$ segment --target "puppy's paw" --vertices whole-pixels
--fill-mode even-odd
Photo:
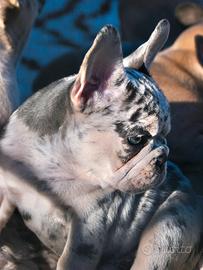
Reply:
[[[0,3],[0,46],[4,49],[8,51],[14,51],[17,55],[21,51],[33,24],[34,20],[38,13],[39,5],[37,0],[1,0]]]

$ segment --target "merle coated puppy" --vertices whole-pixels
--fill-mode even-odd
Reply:
[[[163,19],[157,26],[148,41],[127,58],[123,59],[119,34],[112,26],[106,26],[99,33],[83,61],[78,74],[62,79],[39,91],[13,113],[4,129],[0,143],[0,229],[4,227],[16,206],[28,227],[38,236],[41,241],[59,256],[57,270],[134,269],[195,269],[201,258],[201,244],[200,237],[202,228],[201,213],[202,199],[195,197],[188,181],[174,166],[170,165],[166,176],[166,161],[168,150],[164,138],[170,130],[169,108],[166,99],[147,71],[153,59],[166,40],[169,32],[169,23]],[[7,80],[13,81],[15,74],[9,73],[12,62],[13,53],[9,54],[11,62],[2,66],[7,72]],[[24,39],[12,38],[11,52],[16,52],[18,46]],[[23,10],[27,4],[26,0],[17,7]],[[5,35],[15,36],[15,32],[7,32],[3,27]],[[1,56],[8,51],[7,47],[2,46]],[[7,92],[7,83],[2,83],[1,87]]]

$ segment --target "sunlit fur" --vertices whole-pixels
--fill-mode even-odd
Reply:
[[[93,55],[104,46],[95,46],[90,52],[90,58],[80,70],[79,75],[68,77],[54,83],[38,92],[13,113],[1,134],[0,149],[0,230],[5,224],[16,206],[27,225],[39,238],[44,244],[55,252],[59,258],[56,270],[74,269],[95,270],[161,269],[194,269],[201,255],[201,227],[200,218],[202,199],[195,197],[188,181],[174,165],[168,164],[168,172],[166,177],[166,166],[157,166],[157,162],[163,153],[167,154],[164,137],[170,129],[170,124],[168,103],[152,78],[129,67],[124,69],[121,59],[119,39],[116,29],[109,26],[100,31],[98,40],[103,40],[100,35],[105,34],[104,40],[109,40],[111,50],[104,53],[106,62],[112,64],[112,69],[102,93],[94,88],[93,97],[84,104],[73,95],[73,90],[85,91],[85,79],[90,78],[95,69],[87,69],[93,65],[96,69],[102,59]],[[147,134],[148,141],[139,149],[127,143],[127,136]],[[191,252],[181,254],[177,251],[171,256],[170,250],[174,245],[179,248],[191,244]],[[147,255],[145,248],[150,242],[154,254]],[[115,45],[119,54],[111,62],[111,51],[116,52]],[[129,184],[131,193],[124,190]],[[141,184],[140,194],[135,193]],[[122,167],[129,169],[123,174]],[[119,182],[124,184],[120,189]],[[99,72],[104,65],[100,65]],[[75,84],[77,78],[79,83]]]

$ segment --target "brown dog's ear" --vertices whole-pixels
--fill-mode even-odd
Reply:
[[[164,19],[159,22],[155,29],[152,33],[148,41],[146,42],[142,45],[130,55],[124,59],[123,63],[125,67],[129,67],[137,69],[141,68],[144,65],[148,70],[156,55],[164,45],[167,40],[169,33],[170,29],[170,25],[168,21],[169,20]]]
[[[101,103],[103,99],[109,99],[112,93],[108,93],[108,88],[107,86],[111,78],[116,71],[118,74],[124,72],[122,60],[123,60],[122,53],[120,38],[119,34],[116,29],[111,25],[106,26],[100,31],[95,39],[93,44],[85,56],[76,79],[71,92],[71,98],[73,105],[75,109],[82,110],[89,100],[92,103],[100,102]]]
[[[183,25],[185,26],[189,26],[199,22],[199,21],[203,20],[203,7],[202,5],[188,2],[189,3],[184,3],[180,4],[176,7],[175,14],[176,19]]]

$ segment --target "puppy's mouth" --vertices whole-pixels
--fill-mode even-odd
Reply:
[[[163,182],[165,178],[166,172],[166,163],[169,152],[168,147],[164,144],[159,145],[155,145],[153,140],[147,144],[137,155],[130,160],[118,170],[116,172],[112,180],[112,185],[118,189],[122,191],[132,191],[136,193],[140,193],[157,186]],[[118,181],[119,177],[121,179]]]

